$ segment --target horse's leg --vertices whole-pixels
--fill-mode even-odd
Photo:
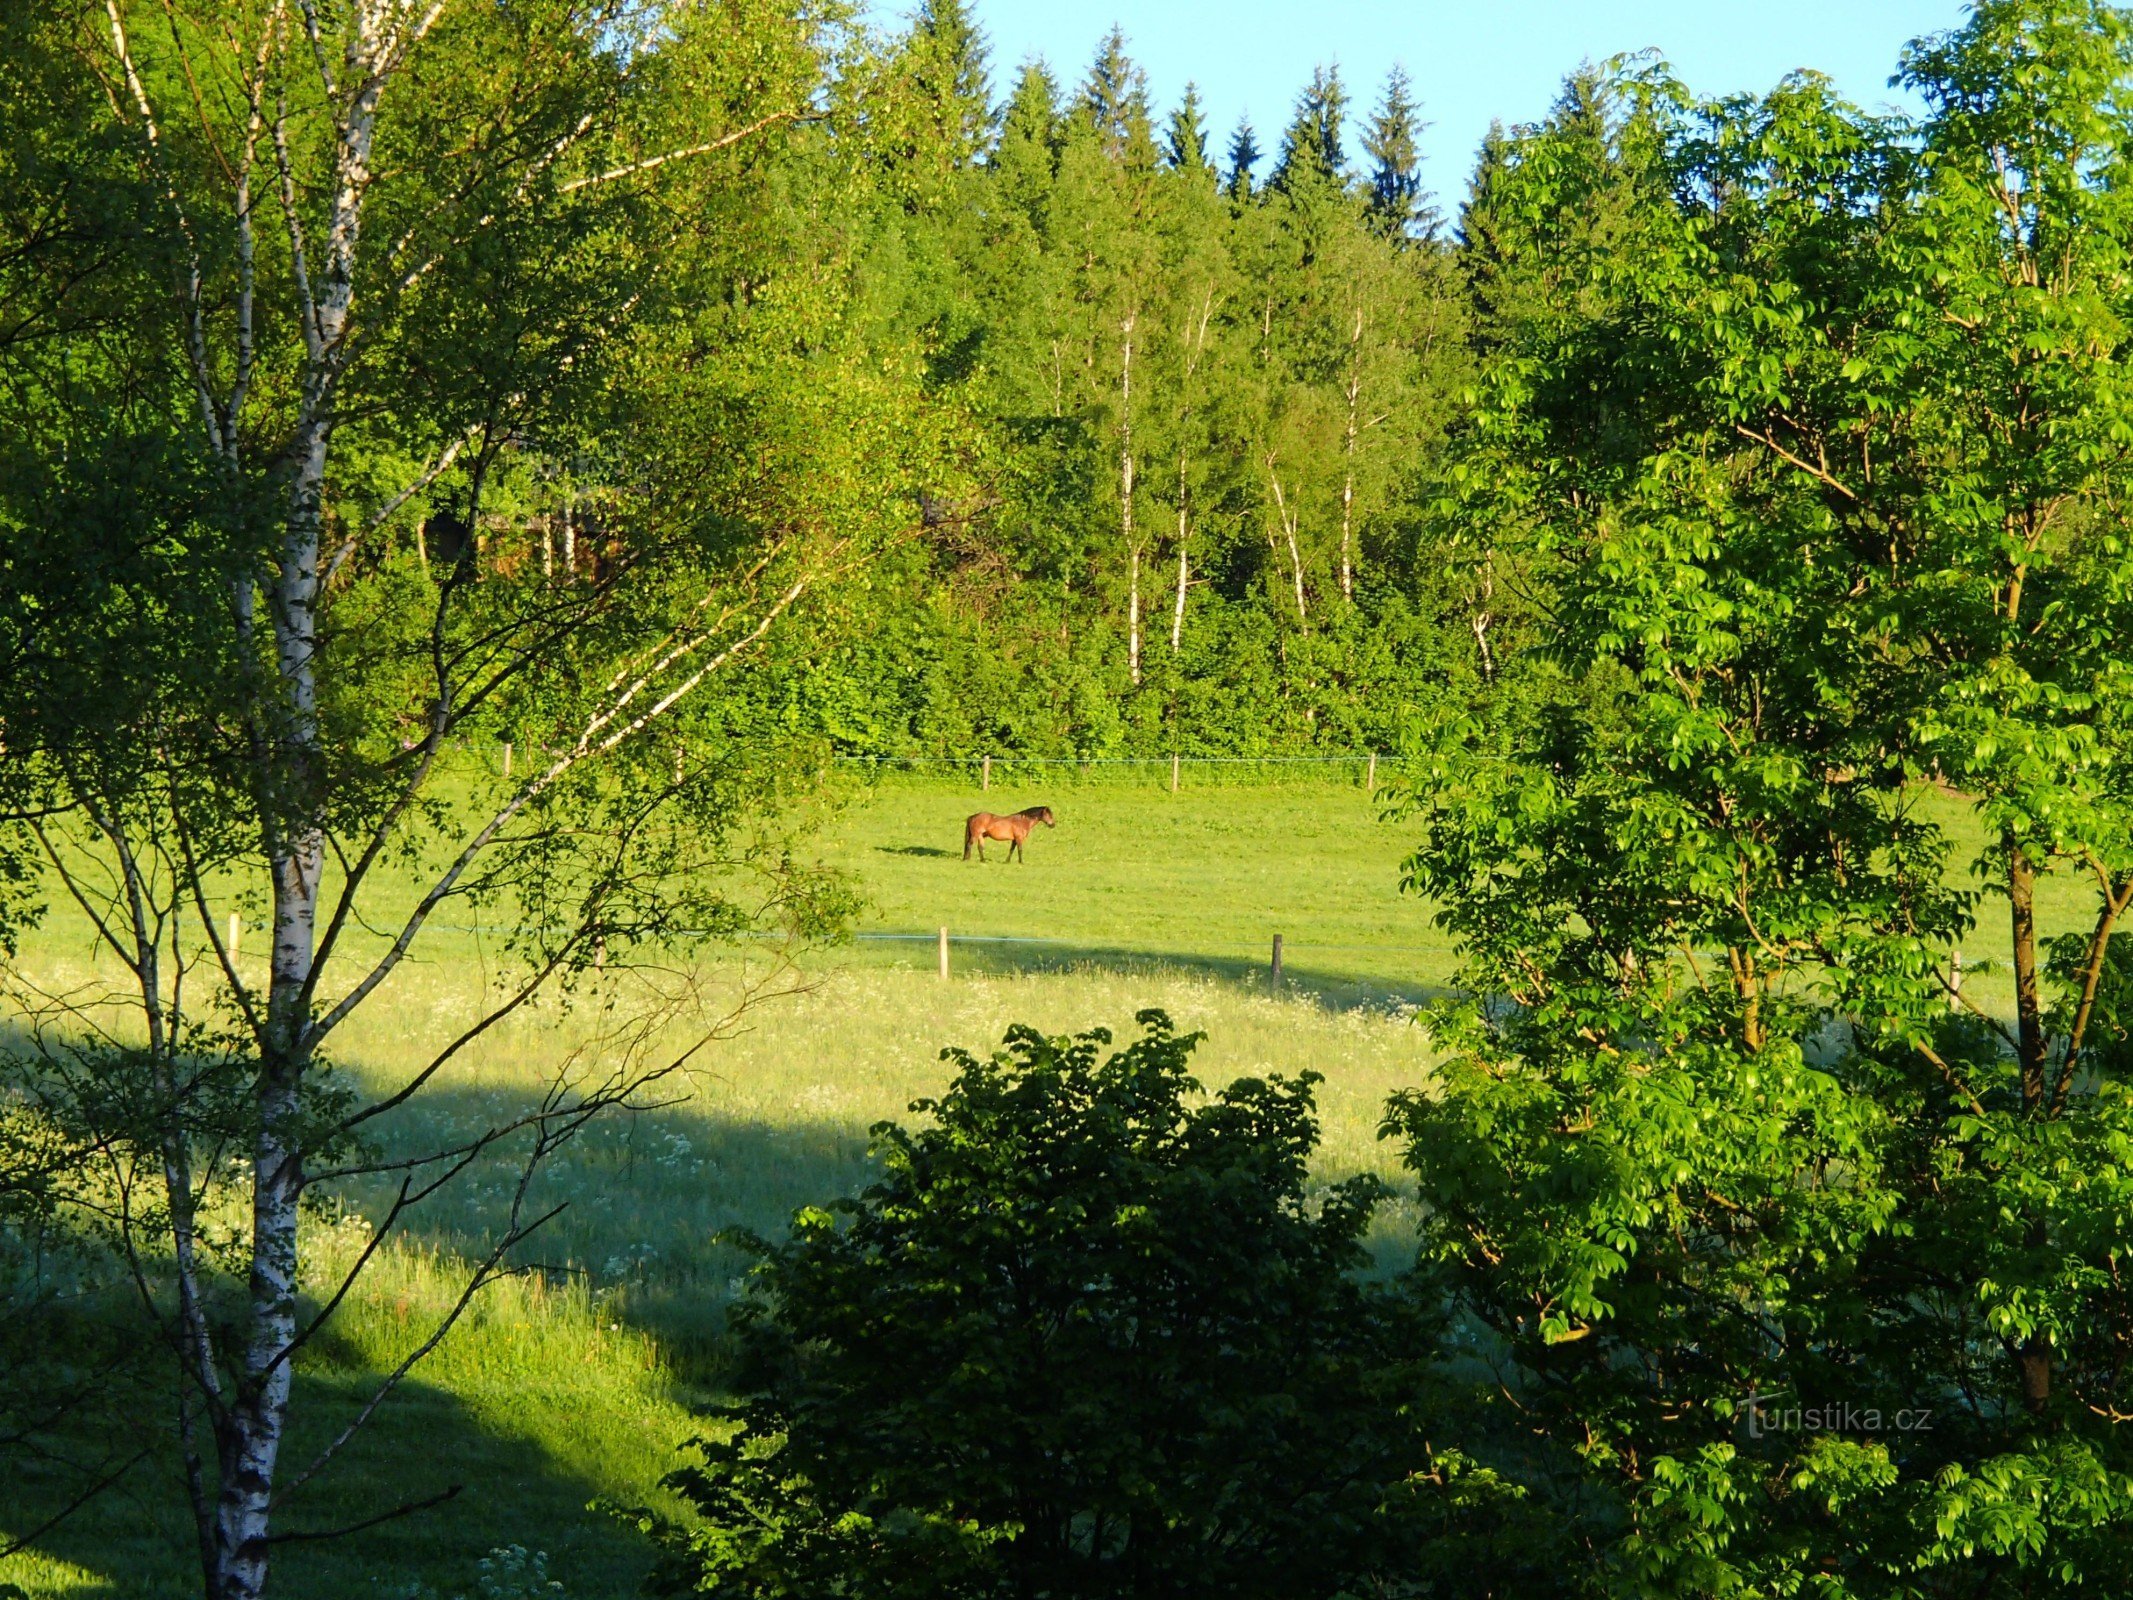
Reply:
[[[976,834],[974,829],[966,826],[965,844],[963,854],[963,859],[966,863],[971,859],[972,849]]]

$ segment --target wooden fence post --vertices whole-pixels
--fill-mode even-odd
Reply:
[[[502,774],[504,779],[509,780],[512,774],[513,748],[511,741],[506,741],[503,745]]]
[[[242,928],[242,921],[239,912],[232,911],[228,918],[227,953],[229,962],[234,966],[239,956]]]
[[[1377,758],[1377,752],[1373,751],[1369,753],[1366,780],[1366,793],[1374,793]]]
[[[982,758],[981,775],[981,789],[989,791],[990,783],[991,759],[989,754]]]
[[[943,926],[939,929],[938,940],[938,964],[939,976],[942,981],[947,981],[950,976],[950,937],[948,927]]]
[[[1283,936],[1279,933],[1274,933],[1272,941],[1272,950],[1270,974],[1270,988],[1273,993],[1279,994],[1283,979]]]
[[[1179,789],[1179,772],[1180,762],[1178,754],[1174,752],[1172,757],[1170,779],[1170,790],[1174,795]]]

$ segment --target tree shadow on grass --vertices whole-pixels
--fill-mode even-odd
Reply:
[[[899,846],[881,845],[875,847],[876,852],[900,856],[934,859],[956,859],[957,852],[944,848],[921,845],[905,845]]]
[[[782,1234],[795,1209],[857,1192],[878,1175],[869,1151],[871,1126],[882,1117],[906,1117],[908,1096],[898,1093],[877,1104],[846,1100],[831,1108],[804,1094],[780,1123],[730,1114],[699,1101],[601,1115],[549,1158],[528,1194],[527,1213],[557,1212],[515,1252],[514,1264],[538,1282],[533,1292],[562,1322],[604,1333],[632,1329],[649,1336],[669,1395],[681,1406],[716,1397],[726,1371],[725,1313],[742,1286],[752,1259],[730,1231]],[[403,1220],[403,1237],[423,1257],[461,1263],[480,1257],[507,1226],[509,1197],[522,1147],[507,1141],[468,1170],[451,1188]],[[431,1090],[383,1133],[381,1154],[405,1154],[464,1138],[534,1104],[532,1095],[453,1087]],[[376,1181],[345,1186],[343,1196],[368,1217],[381,1216],[390,1200],[390,1185]],[[687,1089],[679,1079],[651,1091]]]
[[[493,1547],[515,1544],[548,1552],[551,1573],[576,1600],[634,1595],[648,1554],[634,1533],[587,1502],[648,1497],[692,1427],[679,1402],[715,1397],[724,1375],[726,1310],[741,1287],[749,1258],[721,1234],[735,1225],[777,1235],[796,1207],[855,1192],[874,1177],[865,1132],[874,1115],[905,1116],[902,1103],[871,1107],[850,1096],[816,1102],[805,1089],[774,1121],[725,1114],[698,1101],[598,1121],[563,1151],[535,1191],[537,1207],[566,1202],[565,1211],[521,1250],[519,1263],[539,1278],[555,1312],[544,1326],[501,1286],[442,1351],[402,1386],[319,1479],[295,1495],[276,1525],[287,1534],[349,1525],[462,1484],[453,1501],[335,1540],[295,1540],[276,1549],[274,1590],[324,1600],[382,1600],[428,1588],[445,1597],[473,1591],[476,1562]],[[73,1592],[152,1600],[198,1593],[191,1527],[174,1451],[167,1443],[130,1480],[39,1544],[43,1553],[104,1578]],[[322,1335],[300,1362],[286,1462],[292,1472],[353,1417],[393,1358],[426,1331],[420,1295],[396,1328],[389,1260],[380,1260],[373,1289],[342,1308],[358,1324]],[[957,975],[1089,971],[1157,978],[1189,974],[1266,992],[1265,962],[1075,945],[959,942],[953,952]],[[408,1222],[410,1253],[448,1278],[481,1252],[501,1221],[513,1151],[499,1149]],[[435,1085],[379,1131],[384,1154],[443,1147],[531,1108],[538,1083]],[[1328,1009],[1395,1006],[1391,991],[1309,963],[1286,972],[1290,993]],[[627,1375],[665,1396],[657,1405],[602,1407],[601,1395],[628,1393]],[[176,1402],[168,1387],[143,1404],[143,1432],[166,1428]],[[35,1525],[31,1506],[0,1502],[0,1529]],[[372,1217],[382,1213],[385,1193],[348,1187],[345,1197]],[[612,1384],[573,1383],[573,1367],[598,1368]]]
[[[957,935],[950,931],[951,976],[1019,976],[1088,973],[1159,980],[1192,977],[1217,980],[1243,991],[1309,1001],[1333,1013],[1366,1010],[1404,1013],[1448,996],[1451,991],[1442,983],[1395,981],[1356,973],[1314,956],[1310,945],[1293,946],[1284,956],[1282,981],[1277,991],[1271,980],[1271,951],[1258,955],[1169,952],[1011,936]],[[862,945],[880,952],[905,951],[898,965],[917,966],[907,952],[933,941],[927,935],[862,937]]]
[[[564,1469],[535,1442],[501,1428],[443,1387],[410,1378],[318,1478],[277,1512],[270,1588],[277,1594],[321,1600],[380,1600],[429,1593],[450,1597],[475,1592],[478,1561],[492,1549],[514,1544],[546,1552],[550,1574],[576,1600],[627,1600],[638,1593],[650,1558],[640,1539],[616,1519],[586,1509],[602,1487]],[[39,1540],[30,1559],[0,1566],[0,1585],[13,1580],[34,1596],[58,1586],[71,1596],[139,1600],[189,1600],[201,1591],[197,1549],[176,1449],[166,1445],[94,1503]],[[284,1471],[292,1471],[354,1417],[376,1386],[378,1373],[341,1366],[324,1350],[295,1380]],[[0,1530],[37,1521],[37,1484],[12,1483]],[[448,1500],[337,1538],[292,1537],[340,1529],[450,1491],[461,1489]],[[174,1396],[160,1413],[140,1418],[144,1432],[174,1412]]]
[[[325,1469],[276,1508],[272,1592],[317,1600],[394,1600],[418,1594],[452,1597],[475,1593],[481,1557],[513,1543],[548,1554],[550,1574],[574,1600],[633,1600],[651,1557],[639,1534],[588,1503],[605,1494],[631,1503],[663,1499],[655,1488],[686,1428],[664,1401],[664,1383],[620,1349],[603,1386],[583,1383],[571,1356],[594,1336],[591,1317],[581,1314],[558,1336],[518,1341],[479,1328],[485,1305],[479,1299],[453,1339],[489,1339],[443,1383],[419,1365]],[[173,1361],[134,1290],[107,1272],[86,1290],[35,1298],[0,1299],[0,1356],[20,1346],[50,1352],[52,1372],[0,1366],[1,1400],[42,1412],[57,1380],[101,1373],[105,1389],[91,1404],[59,1408],[28,1449],[0,1452],[0,1547],[39,1528],[74,1501],[103,1461],[132,1464],[18,1556],[0,1560],[0,1591],[136,1600],[190,1600],[201,1592],[198,1550],[176,1434],[178,1379]],[[280,1473],[284,1484],[355,1418],[391,1366],[433,1326],[436,1285],[464,1282],[434,1231],[411,1236],[430,1275],[430,1305],[390,1302],[364,1307],[362,1287],[299,1356]],[[290,1537],[338,1530],[442,1494],[458,1485],[450,1500],[339,1538]],[[20,1027],[0,1021],[0,1050],[27,1048]],[[446,1121],[490,1113],[494,1100],[446,1109]],[[361,1341],[340,1331],[351,1314],[368,1319]],[[106,1349],[127,1351],[135,1358],[105,1374]],[[307,1218],[307,1252],[317,1254],[319,1222]],[[660,1434],[650,1441],[632,1433],[640,1416]],[[485,1367],[492,1349],[506,1359],[503,1371],[468,1370]],[[650,1393],[640,1408],[607,1403]],[[526,1110],[531,1096],[512,1096],[511,1109]]]

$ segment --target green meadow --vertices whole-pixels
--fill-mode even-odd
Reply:
[[[1453,955],[1425,906],[1397,892],[1398,864],[1410,837],[1357,782],[1167,787],[1018,777],[991,787],[899,778],[853,788],[812,834],[818,857],[855,874],[870,902],[854,941],[776,973],[762,957],[706,959],[704,1017],[719,1017],[752,979],[774,987],[659,1088],[657,1107],[595,1123],[546,1168],[532,1199],[563,1210],[521,1253],[525,1271],[490,1288],[332,1467],[289,1499],[282,1528],[316,1533],[459,1488],[449,1501],[340,1539],[293,1539],[276,1551],[278,1592],[324,1599],[477,1595],[477,1562],[501,1546],[545,1552],[550,1576],[578,1600],[635,1594],[645,1559],[640,1543],[603,1505],[663,1505],[658,1483],[720,1389],[720,1319],[746,1268],[724,1229],[777,1230],[795,1208],[865,1184],[869,1127],[944,1083],[943,1045],[988,1049],[1018,1020],[1056,1033],[1102,1024],[1123,1035],[1150,1004],[1209,1036],[1199,1055],[1202,1081],[1307,1069],[1323,1072],[1324,1176],[1396,1167],[1376,1125],[1386,1094],[1427,1079],[1431,1050],[1413,1008],[1448,981]],[[337,1431],[458,1294],[469,1258],[503,1215],[517,1168],[502,1158],[474,1166],[389,1244],[300,1363],[291,1463]],[[27,1596],[177,1597],[198,1591],[183,1490],[172,1461],[160,1459],[0,1569]],[[526,1106],[564,1063],[613,1047],[598,1006],[526,1012],[478,1042],[380,1137],[385,1151],[424,1149]],[[472,1018],[483,987],[477,941],[460,935],[402,971],[339,1040],[337,1059],[369,1089],[390,1088],[430,1042]],[[322,1204],[311,1232],[310,1286],[323,1294],[366,1239],[386,1193],[352,1184]],[[1036,831],[1023,862],[961,860],[964,815],[1050,804],[1059,826]],[[56,914],[22,962],[38,981],[63,985],[91,959],[83,928]],[[44,1487],[33,1478],[0,1491],[0,1533],[38,1523]],[[1374,1244],[1387,1265],[1402,1257],[1412,1220],[1397,1204],[1381,1215]],[[1991,937],[1969,956],[1980,995],[2005,989]],[[2078,886],[2056,881],[2045,908],[2061,925],[2074,914]],[[1284,936],[1286,985],[1270,990],[1267,949]],[[937,976],[935,938],[950,929],[952,978]],[[704,1023],[675,1020],[664,1042],[679,1047]]]
[[[864,1185],[869,1127],[944,1084],[943,1045],[991,1048],[1011,1023],[1131,1033],[1134,1011],[1154,1004],[1210,1036],[1199,1057],[1204,1080],[1309,1068],[1325,1074],[1323,1167],[1330,1177],[1391,1164],[1375,1126],[1386,1093],[1426,1076],[1429,1052],[1410,1002],[1443,983],[1450,960],[1423,907],[1396,892],[1400,840],[1359,785],[1312,783],[1183,791],[1070,782],[963,787],[898,779],[851,792],[813,839],[819,858],[856,874],[870,901],[854,941],[773,976],[766,961],[721,956],[705,966],[705,1017],[721,1016],[753,979],[775,986],[658,1091],[658,1107],[593,1125],[547,1167],[532,1199],[564,1210],[521,1252],[530,1270],[489,1290],[332,1467],[289,1501],[286,1528],[316,1532],[463,1486],[447,1503],[341,1539],[292,1541],[276,1551],[278,1591],[327,1599],[477,1593],[477,1562],[499,1546],[542,1551],[570,1597],[634,1595],[644,1562],[636,1536],[595,1503],[660,1505],[658,1483],[718,1388],[720,1318],[746,1267],[721,1230],[780,1228],[793,1209]],[[468,1171],[383,1252],[301,1363],[290,1462],[336,1432],[457,1295],[469,1256],[503,1214],[517,1167],[502,1158]],[[0,1568],[27,1595],[158,1597],[198,1592],[181,1481],[161,1460]],[[598,1007],[523,1014],[479,1042],[380,1139],[386,1151],[422,1149],[524,1106],[564,1062],[608,1047]],[[428,1042],[470,1019],[483,989],[480,941],[447,927],[429,959],[409,964],[350,1026],[336,1058],[369,1088],[389,1088]],[[321,1294],[364,1242],[386,1193],[351,1185],[312,1227],[310,1281]],[[960,859],[965,814],[1051,803],[1060,826],[1037,832],[1022,863]],[[25,972],[62,984],[93,959],[82,925],[58,913],[24,955]],[[34,1480],[0,1496],[0,1531],[34,1526],[42,1503]],[[1381,1219],[1379,1251],[1395,1260],[1408,1229],[1396,1207]],[[1285,934],[1287,984],[1270,993],[1266,956],[1274,932]],[[935,936],[951,928],[952,980],[937,977]],[[675,1047],[690,1039],[685,1019],[667,1028]]]

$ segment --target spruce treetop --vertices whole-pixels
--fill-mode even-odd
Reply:
[[[957,165],[965,165],[982,155],[989,145],[997,122],[990,98],[989,45],[983,31],[970,14],[966,0],[925,0],[918,15],[913,37],[920,50],[919,86],[939,108],[941,133]]]
[[[1181,102],[1171,115],[1165,139],[1165,152],[1170,165],[1181,172],[1204,172],[1210,170],[1207,148],[1206,130],[1197,84],[1188,82]]]
[[[1379,103],[1360,142],[1372,163],[1369,179],[1369,211],[1375,223],[1393,238],[1413,237],[1429,220],[1420,180],[1418,136],[1422,128],[1410,78],[1397,64],[1388,74]]]
[[[1127,53],[1124,31],[1115,24],[1099,47],[1082,90],[1080,108],[1100,136],[1107,152],[1117,159],[1144,145],[1152,150],[1151,110],[1145,71]]]
[[[1336,64],[1315,67],[1311,81],[1299,96],[1294,116],[1284,135],[1279,160],[1269,186],[1288,192],[1308,175],[1340,182],[1346,167],[1343,126],[1348,97]]]
[[[1252,171],[1263,155],[1248,116],[1241,116],[1228,142],[1227,155],[1228,168],[1227,191],[1234,200],[1250,199],[1253,184]]]

